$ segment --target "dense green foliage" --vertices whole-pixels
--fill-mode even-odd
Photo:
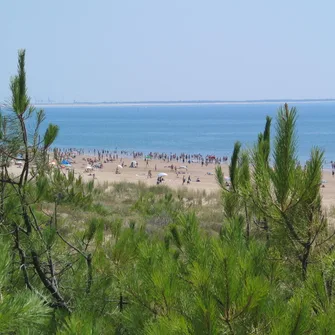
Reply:
[[[24,67],[25,52],[19,51],[18,75],[11,80],[12,100],[9,112],[0,119],[1,194],[0,199],[0,334],[233,334],[334,334],[335,253],[332,234],[321,206],[320,188],[323,153],[315,147],[305,168],[297,162],[295,125],[297,118],[296,110],[285,105],[278,112],[272,149],[270,132],[272,119],[267,118],[264,132],[260,134],[254,147],[244,152],[240,143],[236,142],[229,169],[231,184],[227,187],[220,166],[216,171],[217,180],[222,190],[222,196],[173,191],[162,185],[155,187],[123,183],[100,186],[84,182],[73,173],[64,174],[48,165],[48,150],[59,132],[57,126],[50,124],[41,140],[38,129],[44,118],[43,111],[37,111],[29,104]],[[19,156],[23,166],[18,177],[11,176],[8,168],[10,160]],[[33,133],[27,132],[26,121],[36,117]]]

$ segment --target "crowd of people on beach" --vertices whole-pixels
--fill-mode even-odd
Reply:
[[[173,153],[168,154],[166,153],[152,152],[152,151],[147,154],[137,151],[130,151],[122,150],[119,152],[115,150],[114,151],[105,149],[92,149],[86,150],[82,148],[56,148],[51,150],[56,150],[58,157],[62,158],[71,157],[75,158],[77,156],[84,155],[97,157],[98,161],[102,160],[106,162],[111,162],[116,161],[120,158],[125,157],[131,157],[135,159],[150,159],[161,160],[165,162],[175,161],[181,163],[189,163],[187,164],[198,163],[207,164],[212,163],[219,164],[224,163],[228,161],[228,156],[219,156],[211,154],[203,155],[199,153],[197,154],[179,153],[181,154]]]
[[[177,177],[182,176],[181,185],[189,185],[192,181],[191,176],[188,169],[194,164],[201,164],[202,167],[211,164],[228,164],[228,156],[219,156],[211,154],[201,155],[203,154],[173,153],[153,152],[145,153],[137,151],[98,149],[87,149],[71,147],[72,148],[56,148],[49,149],[50,156],[54,152],[54,158],[58,158],[59,162],[67,161],[69,163],[65,166],[60,165],[64,170],[68,170],[72,169],[70,163],[75,163],[74,159],[82,156],[82,159],[88,163],[84,172],[87,172],[95,178],[95,174],[93,173],[93,169],[103,169],[105,163],[118,162],[115,172],[117,174],[121,174],[122,169],[127,166],[123,159],[129,158],[134,160],[130,162],[129,167],[138,168],[140,163],[136,160],[144,160],[144,166],[147,170],[147,178],[153,178],[152,169],[157,172],[157,161],[162,161],[169,164],[164,165],[165,169],[170,169]],[[332,177],[335,177],[335,161],[328,161],[327,165],[331,167],[331,171]],[[157,185],[163,183],[165,179],[161,176],[157,176]],[[193,176],[193,181],[200,182],[199,176]],[[325,188],[326,181],[322,180],[320,187]],[[49,163],[56,167],[56,159]],[[207,175],[213,175],[213,172],[207,171]],[[226,180],[226,186],[229,187],[230,183]],[[154,165],[150,162],[153,160],[155,161]],[[20,160],[16,163],[14,164],[20,164]],[[300,166],[300,162],[297,162],[298,166]]]
[[[174,154],[170,153],[170,154],[154,152],[150,152],[146,157],[151,157],[152,159],[156,159],[166,161],[168,162],[176,160],[175,161],[184,163],[187,162],[188,164],[195,163],[214,163],[218,164],[229,161],[228,160],[228,156],[217,156],[208,154],[204,156],[201,154],[188,154],[184,153],[178,154],[174,153]]]
[[[186,164],[190,165],[196,163],[207,166],[210,164],[221,164],[228,163],[228,156],[219,156],[211,154],[203,155],[199,153],[197,154],[179,153],[181,154],[173,153],[168,154],[166,153],[154,152],[152,151],[147,154],[140,151],[132,151],[120,150],[122,151],[103,149],[88,149],[70,147],[72,148],[54,148],[49,150],[54,152],[60,161],[70,159],[74,159],[80,156],[84,156],[83,159],[93,168],[98,169],[102,169],[104,164],[114,162],[120,162],[115,172],[116,174],[120,174],[122,168],[126,166],[123,160],[125,158],[132,158],[134,159],[128,167],[139,167],[138,162],[135,160],[143,159],[145,163],[145,167],[149,169],[148,171],[147,178],[152,178],[152,175],[150,163],[151,160],[160,160],[171,164],[164,166],[164,168],[168,168],[176,174],[177,178],[182,174],[182,185],[186,185],[191,183],[191,176],[186,177],[185,175],[188,174],[188,167]],[[330,161],[332,177],[335,177],[335,161]],[[158,177],[157,181],[157,185],[161,184],[165,179],[162,177]],[[200,178],[196,177],[195,181],[200,183]],[[155,164],[154,168],[157,172],[157,165]],[[325,187],[324,182],[320,186]],[[213,173],[207,172],[208,175]]]
[[[195,164],[201,164],[201,166],[208,166],[208,164],[220,164],[228,162],[228,156],[218,156],[211,154],[203,155],[199,153],[197,154],[179,153],[181,154],[173,153],[168,154],[166,153],[154,152],[152,151],[146,154],[140,151],[135,151],[99,149],[91,149],[73,148],[55,148],[51,149],[57,156],[59,160],[72,159],[82,157],[83,160],[87,162],[87,166],[84,172],[89,172],[89,175],[96,175],[91,173],[93,169],[102,169],[106,163],[117,162],[118,164],[115,170],[115,174],[121,174],[122,169],[127,166],[124,161],[125,158],[132,158],[133,160],[129,165],[129,167],[139,167],[137,160],[143,160],[146,168],[148,169],[147,178],[152,178],[152,169],[157,170],[157,164],[153,166],[149,164],[151,160],[159,160],[169,164],[163,167],[169,169],[176,174],[177,178],[182,174],[182,185],[187,185],[191,184],[191,176],[188,171],[188,165]],[[163,177],[157,177],[157,186],[165,181]],[[200,177],[195,177],[194,182],[200,182]]]

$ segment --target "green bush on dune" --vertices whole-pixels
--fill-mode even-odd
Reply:
[[[57,136],[58,127],[50,124],[41,138],[39,130],[45,114],[31,106],[27,92],[25,72],[25,51],[19,51],[18,73],[11,81],[12,100],[8,110],[0,119],[0,190],[0,334],[313,334],[335,334],[334,320],[335,258],[333,232],[329,230],[326,216],[321,207],[320,187],[323,157],[323,152],[315,147],[306,166],[302,167],[297,163],[295,125],[297,118],[296,110],[285,105],[278,111],[273,147],[270,138],[271,119],[267,118],[264,132],[260,134],[254,147],[243,152],[240,142],[236,143],[229,168],[231,183],[227,187],[220,166],[216,170],[216,177],[221,188],[220,195],[170,190],[166,187],[153,187],[124,183],[100,186],[84,182],[71,173],[65,175],[49,166],[48,150]],[[13,177],[8,169],[11,159],[20,157],[23,167],[18,177]],[[33,133],[28,132],[27,119],[36,118]]]

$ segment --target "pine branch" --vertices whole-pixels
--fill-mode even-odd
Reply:
[[[57,301],[58,302],[58,306],[63,308],[69,312],[71,313],[71,310],[61,295],[56,287],[50,281],[42,270],[41,267],[40,263],[39,258],[36,252],[32,250],[31,253],[34,266],[35,269],[38,275],[45,287]]]

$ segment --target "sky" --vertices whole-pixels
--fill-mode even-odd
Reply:
[[[95,102],[108,101],[218,100],[305,99],[335,98],[335,45],[334,41],[335,23],[335,0],[171,0],[59,0],[55,1],[35,0],[0,0],[0,102],[10,99],[9,80],[16,72],[18,49],[26,49],[27,84],[32,101],[49,101],[62,102],[85,101]]]

